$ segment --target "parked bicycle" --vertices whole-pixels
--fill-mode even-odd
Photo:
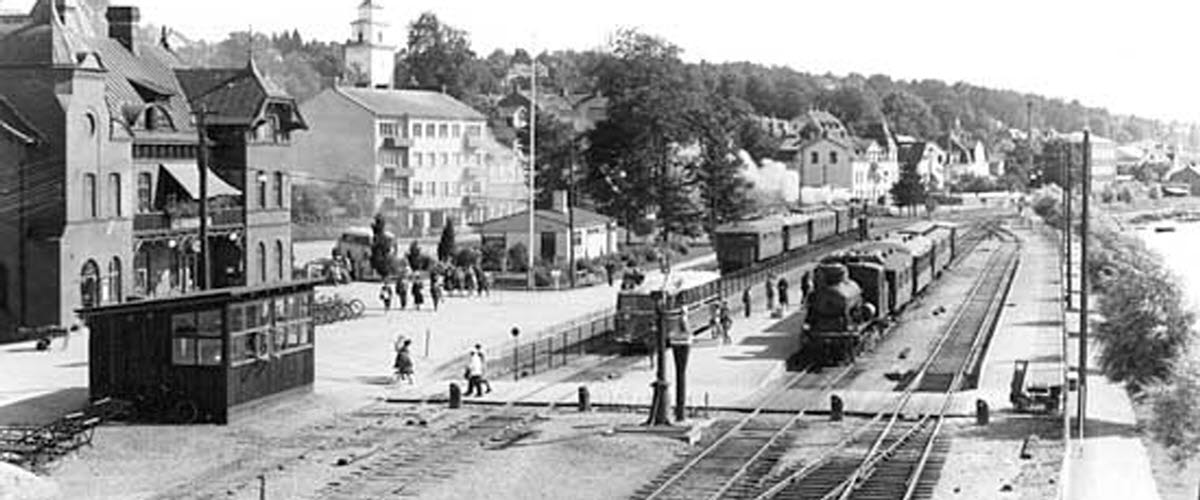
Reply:
[[[336,295],[317,296],[313,303],[312,310],[313,321],[317,324],[327,324],[361,317],[365,311],[365,304],[360,299],[354,298],[348,300]]]

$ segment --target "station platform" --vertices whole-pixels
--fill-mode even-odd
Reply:
[[[737,314],[731,332],[732,343],[724,346],[716,339],[700,338],[689,349],[686,384],[687,406],[695,408],[744,408],[754,406],[759,390],[786,373],[787,359],[797,350],[800,315],[795,308],[782,318],[771,318],[761,305],[757,305],[749,319]],[[655,371],[650,355],[597,357],[575,361],[571,365],[513,381],[501,379],[491,380],[493,391],[481,397],[463,398],[467,403],[501,404],[520,399],[523,405],[555,405],[576,403],[580,386],[587,386],[592,404],[597,406],[638,407],[649,405]],[[411,386],[396,384],[387,393],[386,400],[398,402],[442,402],[448,399],[448,385],[455,382],[465,391],[466,381],[460,376]],[[673,355],[668,350],[666,370],[673,405],[677,386]]]

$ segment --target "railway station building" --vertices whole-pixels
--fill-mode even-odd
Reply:
[[[570,225],[566,193],[557,190],[553,195],[553,205],[551,209],[537,209],[535,215],[533,247],[531,251],[534,256],[548,262],[559,263],[566,262],[569,256],[568,237]],[[616,253],[618,240],[616,221],[611,218],[585,209],[574,207],[574,233],[569,237],[577,259],[593,258]],[[483,222],[477,226],[483,246],[498,246],[507,250],[519,243],[528,246],[529,236],[529,211],[525,211]]]
[[[186,293],[198,286],[200,172],[197,159],[200,133],[210,144],[207,179],[211,284],[220,288],[291,280],[290,161],[291,137],[308,127],[292,99],[258,72],[252,61],[239,68],[188,68],[165,39],[140,39],[138,7],[114,6],[103,0],[38,0],[26,16],[11,16],[0,28],[0,212],[0,339],[13,338],[18,328],[76,324],[76,309]],[[198,130],[198,110],[206,110],[203,130]]]

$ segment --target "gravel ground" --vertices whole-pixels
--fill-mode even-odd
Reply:
[[[626,434],[609,432],[615,425],[635,425],[644,422],[645,415],[624,413],[581,413],[562,412],[550,414],[548,419],[536,425],[534,434],[504,449],[478,451],[472,461],[450,480],[441,482],[419,493],[422,499],[439,499],[487,498],[492,499],[604,499],[627,498],[691,448],[681,441],[645,434]]]
[[[1064,447],[1061,438],[1061,420],[1057,418],[1041,417],[1012,416],[993,420],[988,426],[977,426],[972,419],[958,419],[947,421],[942,431],[952,436],[948,452],[933,499],[1042,499],[1057,498]],[[1034,435],[1027,449],[1032,458],[1020,459],[1020,453],[1025,440]]]

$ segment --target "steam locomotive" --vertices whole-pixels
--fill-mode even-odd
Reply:
[[[805,299],[807,310],[802,333],[806,353],[813,359],[825,364],[836,364],[853,360],[860,353],[872,349],[885,331],[888,318],[898,313],[943,273],[957,255],[958,228],[955,224],[943,222],[924,222],[903,228],[878,239],[857,244],[845,250],[826,256],[811,272],[812,291]]]

